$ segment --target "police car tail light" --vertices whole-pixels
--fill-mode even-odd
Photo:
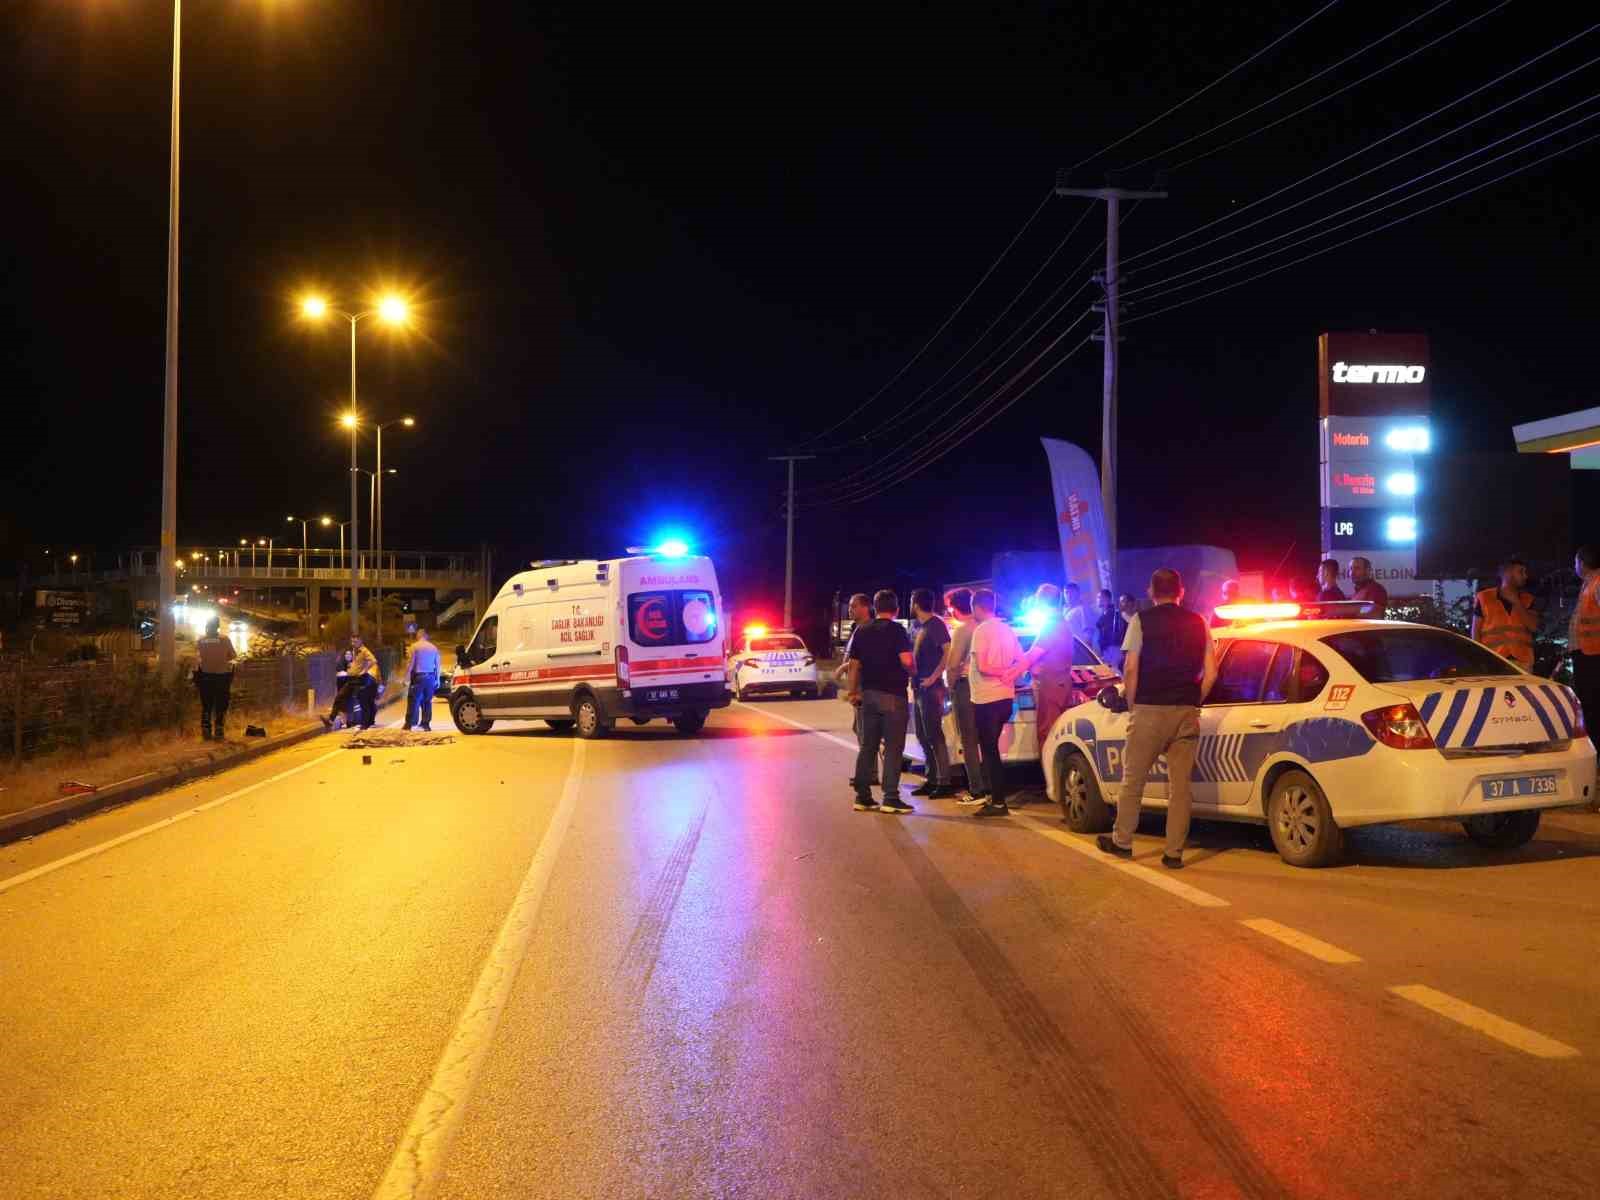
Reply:
[[[615,666],[616,676],[620,685],[627,686],[630,681],[629,653],[626,646],[618,645],[615,649]]]
[[[1432,749],[1436,744],[1415,707],[1408,703],[1368,711],[1361,717],[1371,734],[1381,743],[1393,749]]]

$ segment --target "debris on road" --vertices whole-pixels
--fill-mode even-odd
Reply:
[[[346,749],[402,748],[448,744],[454,741],[454,734],[411,731],[402,729],[367,730],[350,738],[344,745]]]
[[[61,781],[57,788],[60,795],[67,796],[88,794],[98,791],[98,786],[74,780]]]

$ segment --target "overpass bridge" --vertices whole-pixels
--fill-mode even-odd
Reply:
[[[323,612],[339,612],[346,606],[351,578],[350,555],[335,549],[267,547],[196,547],[179,554],[178,594],[199,590],[210,593],[255,592],[268,604],[288,593],[305,615],[309,632],[316,633]],[[356,580],[363,602],[374,592],[399,595],[416,602],[425,599],[429,614],[450,614],[449,620],[482,615],[489,600],[485,555],[470,552],[385,550],[380,557],[366,552],[356,554]],[[107,565],[108,554],[93,563],[31,578],[31,588],[83,591],[126,591],[131,601],[154,605],[159,599],[158,557],[155,548],[138,548],[115,556],[116,566]]]

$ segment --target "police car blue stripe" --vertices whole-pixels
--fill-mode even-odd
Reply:
[[[1229,758],[1232,781],[1241,783],[1246,781],[1247,777],[1243,767],[1242,752],[1244,740],[1244,734],[1235,735],[1229,750]]]
[[[1492,709],[1498,689],[1495,685],[1484,689],[1475,714],[1462,741],[1463,747],[1471,747],[1475,746]]]
[[[1565,686],[1559,685],[1551,685],[1551,689],[1556,693],[1557,697],[1562,703],[1563,709],[1569,720],[1571,729],[1575,732],[1582,719],[1582,715],[1575,694]]]
[[[1439,732],[1435,737],[1436,743],[1441,747],[1446,747],[1466,706],[1469,694],[1468,690],[1459,690],[1453,696],[1443,724]]]
[[[1566,705],[1555,688],[1550,685],[1541,685],[1539,690],[1548,697],[1561,722],[1564,729],[1564,736],[1571,737],[1574,726]]]
[[[1543,725],[1549,738],[1553,740],[1558,738],[1556,728],[1542,705],[1532,691],[1526,686],[1519,685],[1517,690],[1529,704]]]
[[[1436,692],[1428,695],[1422,703],[1419,714],[1423,723],[1426,725],[1430,723],[1432,717],[1440,702],[1442,693]]]

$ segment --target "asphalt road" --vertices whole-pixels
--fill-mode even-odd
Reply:
[[[1159,820],[1146,820],[1136,865],[1109,863],[1038,802],[1007,821],[976,822],[947,800],[901,818],[850,810],[845,706],[823,701],[737,704],[689,740],[658,724],[585,745],[535,726],[503,726],[481,738],[360,753],[331,738],[0,851],[0,1195],[18,1197],[1163,1197],[1589,1197],[1600,1187],[1600,817],[1557,817],[1525,851],[1495,857],[1443,826],[1355,832],[1345,867],[1291,871],[1252,829],[1197,824],[1189,868],[1176,876],[1159,868]]]

